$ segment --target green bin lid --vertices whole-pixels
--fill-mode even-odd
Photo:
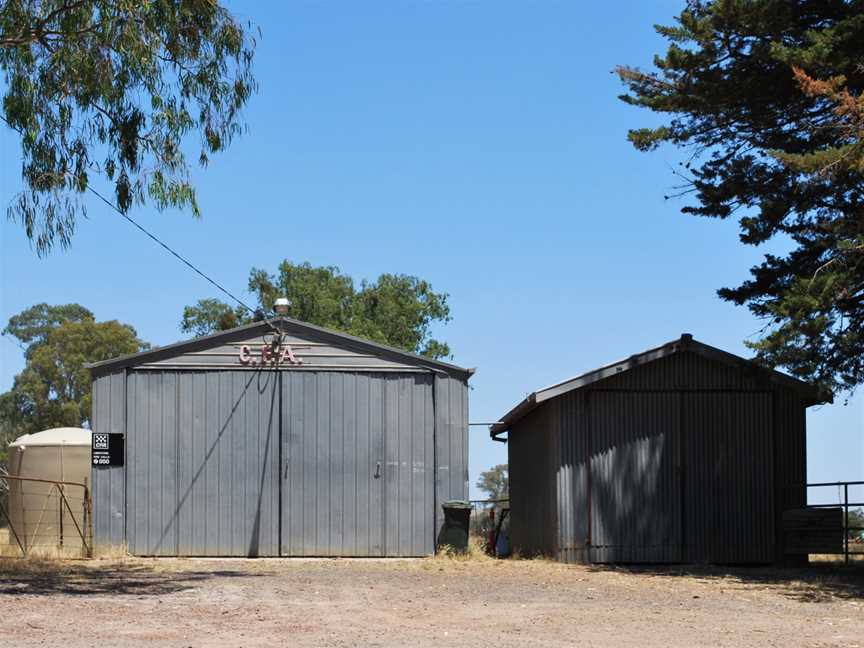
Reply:
[[[453,509],[471,509],[473,508],[470,502],[462,500],[450,500],[443,502],[442,507],[446,509],[448,508]]]

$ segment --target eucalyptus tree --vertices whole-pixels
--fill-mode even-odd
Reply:
[[[384,273],[374,281],[357,282],[334,266],[313,266],[307,262],[296,264],[285,259],[274,274],[254,267],[250,272],[248,287],[257,297],[260,313],[272,313],[275,300],[283,295],[289,298],[288,316],[309,323],[359,336],[374,341],[433,358],[444,358],[450,355],[449,345],[433,337],[433,326],[451,321],[447,294],[435,292],[429,282],[410,275]],[[200,336],[252,322],[256,315],[241,306],[233,306],[209,297],[185,308],[180,327],[185,332]]]
[[[224,150],[243,130],[242,110],[257,87],[251,70],[256,43],[249,24],[242,24],[215,0],[4,0],[0,9],[0,67],[5,79],[0,116],[20,139],[23,188],[8,205],[7,215],[22,226],[40,255],[57,243],[68,247],[79,219],[86,215],[85,191],[107,191],[107,198],[124,214],[135,204],[149,201],[158,208],[187,208],[196,216],[201,215],[190,175],[190,155],[204,168],[212,155]]]

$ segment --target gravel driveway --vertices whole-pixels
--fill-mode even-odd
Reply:
[[[0,561],[0,646],[126,647],[349,646],[622,646],[864,646],[864,570],[836,568],[797,570],[749,569],[602,569],[535,561],[454,560],[440,557],[414,560],[214,560],[178,559],[71,562]]]

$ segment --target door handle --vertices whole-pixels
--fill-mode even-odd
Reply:
[[[376,461],[376,466],[374,476],[375,479],[379,479],[380,477],[381,462],[379,460],[377,463]]]

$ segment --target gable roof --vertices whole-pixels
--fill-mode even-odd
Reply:
[[[275,325],[284,333],[305,334],[338,346],[348,346],[412,366],[445,373],[467,379],[477,370],[470,369],[411,353],[345,333],[335,331],[290,318],[279,316],[266,321],[257,322],[212,334],[98,362],[85,365],[94,375],[176,357],[186,353],[200,351],[260,334],[264,335],[272,332]]]
[[[682,334],[680,338],[654,348],[642,352],[533,392],[513,408],[503,417],[489,428],[492,438],[498,440],[497,435],[506,431],[516,422],[533,410],[543,402],[657,360],[682,352],[692,352],[712,360],[736,367],[744,367],[751,371],[757,371],[772,382],[791,390],[801,393],[807,406],[833,401],[833,395],[829,392],[775,370],[768,369],[750,360],[735,355],[695,340],[690,334]]]

